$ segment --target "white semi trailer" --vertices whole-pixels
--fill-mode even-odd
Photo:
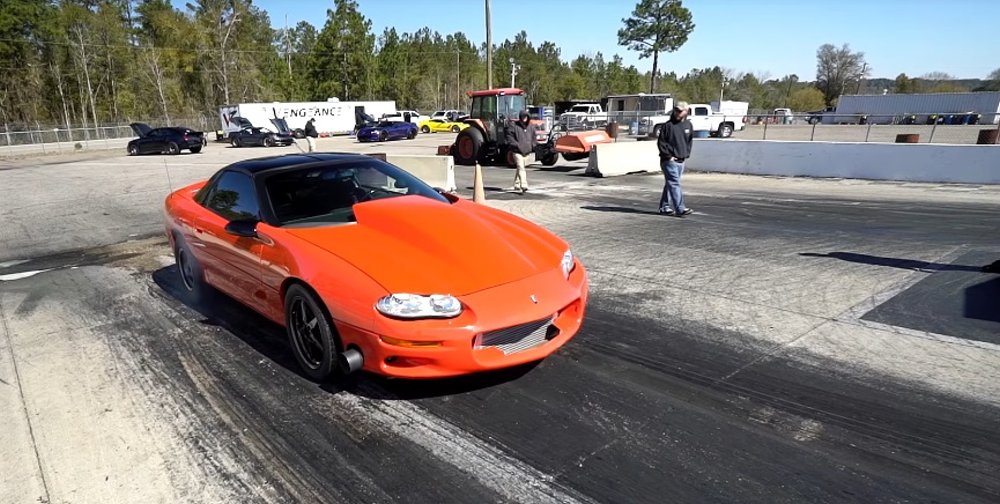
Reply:
[[[303,129],[310,118],[315,118],[314,124],[320,134],[347,134],[352,132],[356,124],[357,113],[363,113],[377,118],[385,114],[396,112],[395,101],[343,101],[332,100],[323,102],[293,102],[247,103],[221,106],[219,110],[221,127],[217,134],[217,139],[224,140],[232,133],[241,130],[241,125],[232,118],[239,117],[246,119],[255,126],[273,129],[271,119],[285,119],[292,130]]]

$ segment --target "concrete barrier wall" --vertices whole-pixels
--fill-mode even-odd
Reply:
[[[399,167],[414,175],[433,187],[438,187],[450,191],[457,190],[454,171],[454,162],[452,156],[418,155],[373,154],[373,156]]]
[[[748,174],[823,177],[930,182],[946,182],[980,184],[1000,184],[1000,146],[986,145],[910,144],[821,142],[697,139],[694,144],[692,156],[686,164],[686,169]]]
[[[601,177],[624,175],[629,173],[660,172],[658,148],[655,141],[640,141],[632,142],[624,141],[605,144],[595,144],[590,154],[586,174]]]

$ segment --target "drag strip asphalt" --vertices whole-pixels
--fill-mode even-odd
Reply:
[[[251,501],[412,502],[680,502],[846,502],[912,501],[987,502],[1000,498],[1000,485],[995,477],[1000,460],[995,408],[908,388],[889,379],[859,381],[829,365],[804,364],[793,359],[773,358],[731,375],[759,356],[761,349],[735,349],[715,343],[717,328],[690,326],[680,331],[643,317],[622,317],[621,308],[598,299],[591,305],[583,331],[567,347],[539,365],[461,379],[409,382],[361,375],[341,383],[315,384],[300,376],[280,328],[233,301],[218,295],[210,305],[195,307],[184,302],[174,265],[132,273],[104,265],[54,270],[19,280],[2,298],[4,314],[24,320],[42,316],[46,304],[57,303],[98,330],[91,335],[115,350],[111,367],[125,371],[138,396],[152,398],[151,415],[214,473],[222,474],[233,496]]]
[[[994,296],[997,276],[980,271],[981,262],[1000,254],[1000,208],[992,188],[803,180],[704,174],[686,174],[688,203],[696,213],[684,219],[656,215],[661,177],[583,178],[574,164],[563,171],[531,170],[532,191],[523,195],[502,191],[512,171],[492,168],[486,174],[489,204],[539,223],[567,240],[590,273],[591,295],[583,328],[568,344],[543,362],[498,372],[445,380],[405,381],[360,374],[336,382],[314,383],[300,374],[281,328],[221,294],[196,307],[184,296],[156,207],[140,195],[119,205],[87,188],[93,211],[116,226],[91,235],[84,216],[61,223],[59,238],[47,241],[29,224],[49,217],[24,214],[25,232],[9,231],[18,247],[0,251],[0,417],[0,503],[43,502],[607,502],[907,502],[990,503],[1000,499],[1000,347],[990,336],[1000,331]],[[153,183],[120,186],[151,194]],[[469,171],[458,172],[460,189],[472,183]],[[37,208],[73,213],[48,203]],[[187,178],[208,168],[188,167]],[[16,169],[27,185],[32,174]]]

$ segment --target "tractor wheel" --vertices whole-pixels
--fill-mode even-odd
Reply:
[[[460,165],[473,165],[479,160],[484,141],[483,134],[477,127],[470,127],[461,131],[456,139],[455,162]]]
[[[545,166],[551,166],[555,165],[558,160],[558,152],[554,151],[546,154],[541,158],[541,163]]]

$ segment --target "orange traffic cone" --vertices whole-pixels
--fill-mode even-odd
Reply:
[[[473,201],[476,203],[485,203],[485,195],[483,181],[482,169],[478,161],[475,166],[474,179],[474,190]]]

